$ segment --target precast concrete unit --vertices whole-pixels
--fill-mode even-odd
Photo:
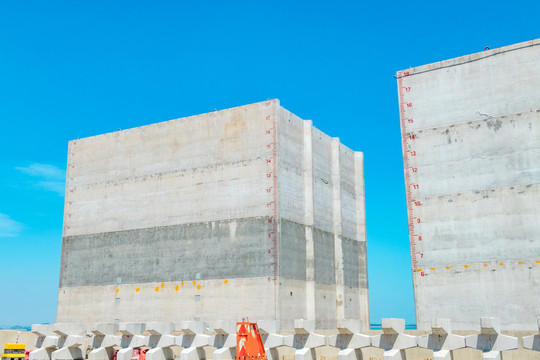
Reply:
[[[303,120],[281,107],[277,99],[72,141],[69,148],[57,322],[125,322],[204,320],[278,319],[285,326],[292,326],[295,318],[313,319],[320,328],[335,326],[337,319],[361,319],[365,327],[369,326],[365,228],[363,156],[313,127],[311,121]]]
[[[431,318],[450,317],[456,329],[472,329],[477,318],[487,316],[499,317],[503,329],[536,329],[534,320],[540,312],[540,39],[527,42],[397,72],[414,288],[418,328],[427,330]]]

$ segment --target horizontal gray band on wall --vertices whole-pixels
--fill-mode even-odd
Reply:
[[[273,240],[267,236],[274,229],[267,217],[257,217],[236,220],[216,221],[94,234],[67,237],[63,238],[60,280],[60,287],[106,285],[116,284],[118,278],[124,283],[141,283],[195,279],[217,279],[273,276],[273,258],[269,251],[273,246]]]
[[[62,247],[60,287],[115,285],[119,279],[124,284],[150,283],[202,279],[200,280],[270,277],[274,277],[273,236],[269,236],[275,229],[267,216],[188,224],[64,237]],[[280,238],[278,248],[278,276],[289,279],[306,280],[306,252],[305,225],[280,218]],[[345,286],[367,288],[366,249],[364,242],[343,238]],[[334,254],[334,234],[314,229],[315,251],[315,282],[335,285]]]

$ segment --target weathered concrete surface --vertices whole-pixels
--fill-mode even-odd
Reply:
[[[537,334],[537,331],[507,331],[503,330],[502,334],[519,338],[519,349],[502,352],[504,360],[540,360],[540,352],[524,349],[522,345],[522,337]],[[22,332],[6,330],[0,330],[0,356],[3,352],[3,344],[13,342],[25,343],[28,349],[35,349],[34,343],[36,336],[29,332]],[[315,347],[315,359],[320,360],[337,360],[338,356],[339,348],[331,346]],[[454,360],[482,360],[482,354],[480,350],[472,349],[459,349],[454,351]],[[408,360],[418,360],[433,359],[433,353],[431,350],[418,348],[406,349],[405,352]],[[365,347],[358,351],[364,359],[383,360],[383,350],[373,347]],[[282,346],[276,349],[279,359],[294,360],[294,354],[296,349],[292,347]],[[412,330],[406,330],[405,334],[417,336],[428,335],[430,331]],[[372,336],[381,334],[383,330],[362,330],[361,334]],[[464,336],[476,334],[480,332],[473,330],[462,331],[453,331],[453,333]],[[212,359],[215,347],[205,347],[206,359]],[[337,334],[337,330],[328,330],[326,331],[317,331],[318,334],[327,335],[332,335]],[[90,342],[86,341],[81,348],[84,352],[89,353]],[[175,347],[174,352],[178,356],[182,348]],[[289,334],[293,331],[279,331],[283,334]],[[212,330],[209,334],[213,334]]]
[[[187,280],[196,279],[197,275],[202,279],[218,279],[271,276],[273,272],[267,265],[273,260],[267,250],[273,246],[267,235],[271,227],[266,218],[249,218],[243,219],[180,225],[65,237],[63,251],[70,255],[62,258],[62,270],[60,286],[89,286],[114,284],[121,277],[121,284],[133,284],[151,282],[157,279],[168,282],[176,280]],[[222,256],[214,256],[217,252]],[[136,259],[142,260],[134,263]]]
[[[353,151],[280,106],[276,99],[264,102],[72,141],[69,148],[58,314],[58,321],[108,322],[119,321],[176,321],[198,318],[204,320],[238,320],[244,317],[282,320],[285,326],[300,316],[315,321],[320,328],[335,326],[337,318],[352,317],[369,324],[368,310],[363,169],[363,155]]]
[[[398,82],[412,262],[418,328],[429,328],[429,319],[437,317],[450,317],[456,329],[471,328],[478,317],[485,316],[498,316],[504,329],[532,329],[536,327],[534,320],[540,313],[537,299],[540,295],[540,241],[540,86],[540,40],[527,42],[398,72]]]

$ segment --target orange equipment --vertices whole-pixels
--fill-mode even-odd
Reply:
[[[251,360],[260,359],[265,360],[267,359],[264,347],[257,324],[248,322],[237,322],[237,349],[236,360]]]

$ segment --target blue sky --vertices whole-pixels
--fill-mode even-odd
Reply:
[[[22,1],[0,1],[0,294],[0,325],[55,322],[63,211],[63,194],[68,140],[260,101],[279,97],[282,105],[304,119],[313,119],[314,125],[356,151],[364,151],[371,322],[379,322],[381,317],[404,317],[408,323],[415,323],[397,99],[395,71],[481,51],[487,46],[494,48],[540,37],[540,1],[348,1],[337,2],[305,1]]]

